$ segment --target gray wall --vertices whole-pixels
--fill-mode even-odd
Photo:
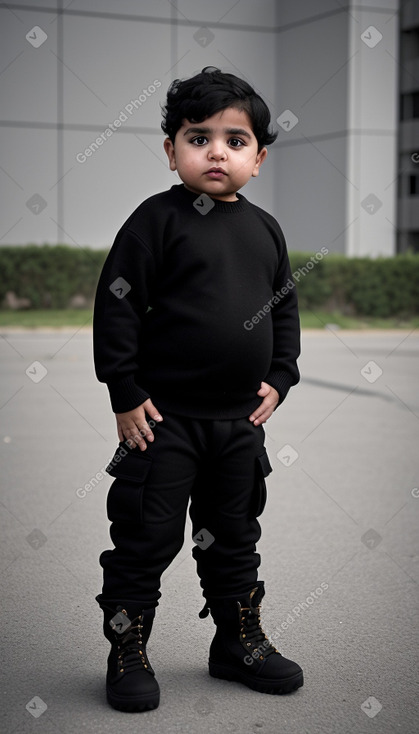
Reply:
[[[2,144],[0,179],[2,183],[0,244],[56,242],[103,247],[110,245],[119,226],[141,200],[178,182],[177,174],[169,172],[162,146],[160,103],[172,78],[189,76],[209,63],[248,79],[263,96],[272,110],[273,126],[280,131],[257,180],[250,181],[242,193],[277,217],[285,232],[290,250],[316,250],[323,246],[351,254],[394,252],[395,192],[396,86],[397,25],[396,0],[355,4],[334,0],[257,0],[168,1],[164,0],[72,0],[60,14],[61,2],[11,2],[1,9],[0,77]],[[122,112],[129,118],[83,163],[76,159]],[[373,49],[366,46],[360,35],[371,24],[384,36]],[[299,119],[294,128],[287,131],[275,121],[288,109]],[[383,203],[372,215],[360,203],[372,192]],[[149,92],[130,113],[125,108],[145,90]],[[41,45],[39,31],[28,34],[37,25],[48,35]]]
[[[297,249],[316,249],[323,244],[333,251],[354,255],[390,255],[395,253],[397,174],[396,154],[398,98],[397,86],[398,68],[398,0],[372,0],[346,3],[333,1],[311,2],[286,2],[280,4],[280,28],[277,36],[279,53],[278,80],[282,107],[289,107],[300,120],[291,132],[280,132],[275,153],[278,196],[277,201],[287,229],[292,235],[290,244]]]

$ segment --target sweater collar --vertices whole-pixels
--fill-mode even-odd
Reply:
[[[244,196],[237,192],[238,201],[227,202],[229,201],[223,201],[216,199],[212,199],[214,206],[212,209],[217,212],[230,213],[230,214],[245,211],[248,203]],[[191,191],[185,187],[183,183],[181,184],[176,184],[171,187],[172,192],[179,194],[185,202],[192,204],[199,196],[197,193]]]

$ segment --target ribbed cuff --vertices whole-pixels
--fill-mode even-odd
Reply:
[[[292,376],[289,372],[281,371],[271,371],[267,376],[264,381],[276,389],[279,394],[279,401],[275,409],[284,401],[287,395],[289,390],[295,383],[295,381]]]
[[[120,413],[127,412],[134,409],[147,400],[150,396],[146,391],[142,389],[136,384],[134,376],[131,375],[114,382],[107,384],[109,391],[112,409],[114,413]]]

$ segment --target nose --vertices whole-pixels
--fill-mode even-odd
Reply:
[[[208,150],[208,156],[210,160],[225,160],[227,156],[226,151],[224,145],[222,141],[213,140]]]

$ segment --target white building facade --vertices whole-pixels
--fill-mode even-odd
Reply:
[[[269,105],[278,136],[258,177],[243,189],[244,196],[271,212],[283,226],[290,250],[317,251],[322,247],[351,256],[389,256],[415,245],[418,226],[406,191],[400,191],[399,158],[402,154],[415,174],[413,159],[418,133],[409,132],[414,122],[402,121],[402,150],[399,155],[400,16],[398,0],[341,1],[335,0],[240,0],[215,0],[211,2],[136,0],[73,0],[71,4],[47,0],[8,4],[0,9],[2,31],[0,89],[3,100],[0,123],[2,139],[0,244],[61,243],[84,247],[109,247],[120,225],[143,199],[178,182],[177,174],[169,172],[162,145],[161,110],[168,84],[175,78],[189,76],[209,64],[243,77],[253,84]],[[401,16],[414,27],[419,11],[407,2]],[[409,62],[417,79],[418,62],[413,41]],[[415,82],[405,81],[406,94],[415,94]],[[398,217],[406,223],[402,234]]]

